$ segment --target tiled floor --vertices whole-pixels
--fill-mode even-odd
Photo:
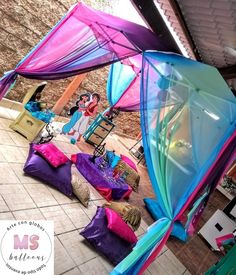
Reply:
[[[0,219],[30,219],[39,220],[46,219],[54,221],[55,241],[55,274],[78,275],[80,274],[97,275],[109,274],[113,267],[110,263],[95,251],[82,237],[79,233],[89,222],[96,212],[96,206],[104,204],[104,200],[91,186],[91,200],[87,209],[75,198],[70,199],[51,187],[25,175],[22,169],[28,153],[28,141],[18,134],[10,130],[9,125],[18,113],[0,106],[0,212]],[[148,269],[144,274],[162,275],[166,275],[190,274],[184,266],[166,246],[162,252],[154,263]],[[62,136],[59,136],[52,141],[64,152],[68,155],[81,151],[92,152],[94,148],[82,142],[80,148],[70,144],[68,139]],[[127,149],[120,144],[116,135],[112,135],[107,141],[110,146],[120,152],[127,153]],[[137,203],[137,198],[141,199],[143,190],[150,195],[147,190],[148,183],[143,185],[139,194],[131,195],[135,198],[130,200]],[[140,228],[136,233],[140,238],[147,228],[146,222],[142,221]],[[140,172],[147,174],[145,169],[141,167]]]

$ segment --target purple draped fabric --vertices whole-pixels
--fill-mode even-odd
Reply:
[[[131,188],[130,190],[129,185],[122,180],[120,179],[116,180],[113,176],[113,169],[111,168],[105,168],[104,170],[100,170],[97,165],[95,165],[88,159],[92,156],[91,155],[82,153],[78,153],[77,156],[75,165],[80,172],[86,179],[91,185],[93,185],[95,189],[100,188],[104,188],[111,189],[111,193],[112,199],[117,200],[118,200],[131,193]]]
[[[117,61],[137,54],[143,51],[152,49],[161,50],[168,50],[168,46],[163,45],[155,35],[151,31],[144,27],[105,13],[92,9],[81,3],[77,3],[62,19],[42,41],[17,65],[14,71],[0,79],[0,100],[4,95],[8,89],[14,82],[18,74],[31,79],[41,79],[45,80],[54,79],[59,79],[85,72],[113,63]]]

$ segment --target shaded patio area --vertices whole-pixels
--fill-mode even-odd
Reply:
[[[101,274],[108,274],[114,268],[109,262],[100,255],[91,247],[87,243],[79,233],[90,221],[96,211],[96,207],[102,205],[105,201],[92,186],[90,186],[91,198],[88,208],[85,208],[76,198],[70,199],[55,189],[37,180],[23,174],[22,169],[28,154],[28,141],[18,133],[12,131],[9,127],[10,123],[18,115],[18,111],[21,107],[19,103],[15,103],[11,101],[3,100],[0,104],[0,198],[0,219],[42,220],[46,219],[54,221],[55,241],[55,274],[77,275],[82,274],[94,275]],[[144,274],[164,274],[190,274],[186,268],[176,257],[172,251],[165,246],[159,256]],[[141,176],[140,188],[138,193],[133,192],[129,201],[131,203],[139,206],[142,210],[143,218],[141,225],[136,233],[138,237],[141,237],[152,222],[151,218],[144,208],[143,197],[149,196],[153,196],[152,189],[148,177],[146,167],[138,166],[139,172]],[[93,147],[83,142],[79,147],[70,144],[68,139],[61,135],[53,139],[53,143],[63,151],[68,156],[81,151],[89,153],[93,152]],[[127,147],[135,141],[113,134],[107,138],[107,149],[113,149],[120,153],[128,155]],[[57,118],[59,126],[61,118]]]

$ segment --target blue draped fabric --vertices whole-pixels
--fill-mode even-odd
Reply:
[[[112,65],[111,65],[107,82],[107,98],[110,105],[111,106],[115,106],[118,101],[125,91],[136,77],[136,73],[134,71],[131,66],[122,64],[121,62],[117,62]]]
[[[219,73],[215,68],[177,55],[158,52],[144,52],[143,57],[140,98],[141,122],[144,151],[150,179],[157,200],[148,202],[154,216],[161,220],[166,219],[170,222],[166,224],[165,231],[160,232],[156,229],[152,229],[156,232],[152,235],[149,230],[139,242],[143,244],[142,248],[136,246],[133,252],[114,269],[115,274],[131,274],[130,270],[135,270],[132,274],[137,274],[145,269],[154,260],[160,245],[160,240],[166,237],[171,229],[173,235],[185,241],[187,236],[184,228],[181,224],[182,215],[192,207],[186,226],[187,230],[193,223],[193,217],[198,216],[224,170],[228,161],[236,154],[236,99]],[[145,259],[141,264],[139,259]],[[132,258],[132,262],[127,260]]]
[[[117,62],[111,65],[107,82],[107,96],[110,106],[114,107],[115,109],[119,109],[120,111],[131,112],[140,110],[140,80],[142,61],[142,55],[137,55],[127,59],[121,62]]]

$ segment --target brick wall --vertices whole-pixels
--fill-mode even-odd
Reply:
[[[66,12],[70,6],[77,2],[74,0],[0,0],[0,76],[4,72],[13,69],[16,65],[51,29]],[[102,102],[100,105],[100,111],[108,106],[106,99],[106,82],[109,68],[107,67],[89,73],[82,83],[80,88],[63,111],[61,115],[65,115],[72,104],[77,98],[78,94],[84,91],[99,92],[102,97]],[[71,77],[63,80],[49,81],[44,93],[43,98],[51,108],[59,98],[72,79]],[[136,135],[139,130],[139,114],[122,114],[118,120],[119,130],[127,134]],[[6,97],[21,102],[27,90],[34,84],[40,81],[26,79],[19,76],[15,86]],[[87,0],[86,3],[94,7],[107,11],[112,9],[110,0]],[[131,131],[129,125],[137,125],[136,129]]]

